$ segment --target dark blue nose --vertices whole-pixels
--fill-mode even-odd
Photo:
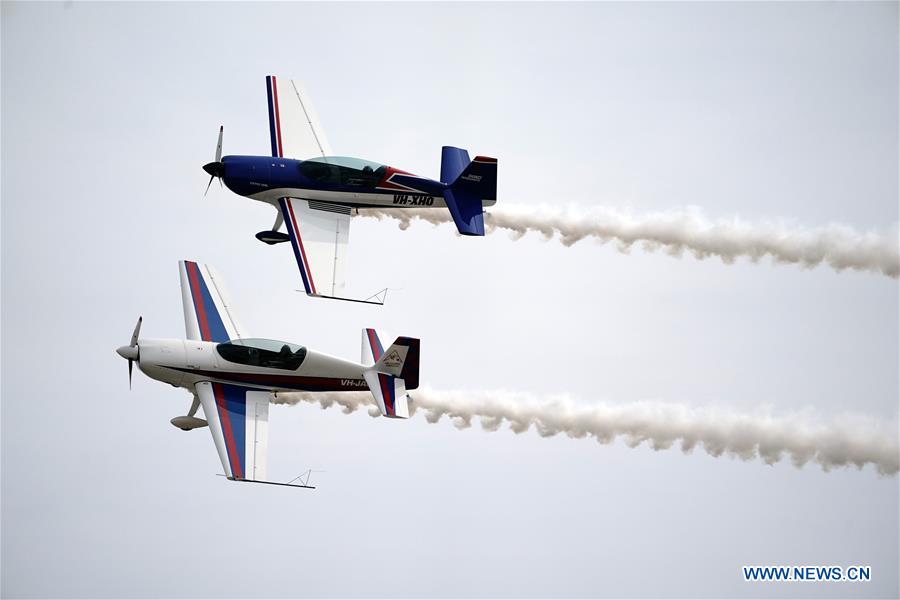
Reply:
[[[231,155],[222,158],[222,180],[228,188],[241,195],[252,195],[268,189],[270,181],[270,163],[274,160],[270,157],[242,156]]]

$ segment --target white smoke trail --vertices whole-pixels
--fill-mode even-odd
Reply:
[[[776,417],[766,413],[740,414],[712,408],[698,408],[655,402],[638,402],[625,405],[578,404],[562,396],[542,402],[529,395],[504,392],[475,392],[437,391],[421,388],[412,393],[411,413],[422,411],[428,423],[436,423],[446,415],[458,429],[469,428],[477,418],[485,431],[497,431],[505,423],[517,434],[533,429],[544,438],[562,433],[573,438],[592,437],[602,444],[610,443],[621,436],[630,448],[645,442],[655,450],[668,449],[678,442],[683,452],[688,453],[698,446],[714,457],[726,454],[745,460],[758,458],[771,465],[787,456],[797,468],[814,461],[824,470],[853,465],[861,469],[870,463],[881,475],[896,475],[900,469],[900,449],[897,423],[889,424],[857,416],[845,416],[824,424],[808,413]],[[311,403],[326,408],[339,406],[348,414],[366,406],[371,417],[380,414],[368,392],[277,393],[271,401],[281,404]]]
[[[670,255],[679,256],[687,250],[699,259],[715,255],[730,264],[740,257],[746,257],[755,262],[767,256],[777,262],[798,264],[810,268],[825,263],[838,271],[845,269],[880,272],[896,279],[900,274],[900,243],[896,224],[883,233],[857,231],[847,226],[835,224],[815,228],[793,227],[783,222],[750,223],[736,219],[710,220],[695,208],[636,216],[609,208],[582,210],[571,208],[564,211],[552,208],[502,205],[490,209],[485,218],[486,230],[508,229],[516,240],[530,232],[538,232],[548,239],[558,237],[566,247],[586,238],[593,238],[603,243],[616,240],[621,251],[626,252],[637,242],[648,250],[665,249]],[[452,221],[448,211],[430,208],[360,209],[359,215],[377,219],[392,218],[398,220],[401,229],[407,229],[412,221],[418,219],[435,225]]]

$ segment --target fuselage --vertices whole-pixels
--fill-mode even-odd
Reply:
[[[194,340],[158,339],[142,339],[138,341],[139,353],[138,366],[147,376],[174,386],[193,390],[195,384],[201,381],[228,383],[259,390],[276,391],[348,391],[367,390],[367,385],[363,376],[363,365],[290,344],[276,342],[284,345],[282,352],[255,347],[237,340],[223,344]]]
[[[224,184],[236,194],[273,204],[283,197],[299,198],[344,205],[355,208],[374,207],[447,207],[443,196],[448,184],[415,175],[389,166],[350,157],[326,157],[302,161],[277,157],[232,155],[221,158],[224,169],[222,177]],[[484,205],[493,205],[496,200],[488,200]]]

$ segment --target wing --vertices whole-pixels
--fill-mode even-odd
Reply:
[[[221,278],[210,266],[190,261],[179,261],[179,266],[186,332],[188,339],[221,342],[246,336],[246,332],[237,324],[226,298]]]
[[[256,481],[265,481],[267,476],[267,455],[269,394],[234,385],[206,382],[199,382],[194,388],[204,411],[218,454],[227,478]]]
[[[347,246],[349,240],[350,208],[326,203],[289,198],[281,198],[278,203],[285,221],[306,293],[310,295],[340,298],[344,292]]]
[[[316,113],[308,96],[297,81],[272,75],[266,77],[271,148],[272,156],[302,159],[332,155]]]

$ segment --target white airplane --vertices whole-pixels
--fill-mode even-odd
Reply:
[[[190,261],[179,261],[179,267],[187,340],[139,338],[142,318],[138,319],[129,345],[118,348],[117,353],[128,361],[130,386],[134,361],[148,377],[189,391],[195,396],[188,414],[171,419],[173,425],[185,431],[208,426],[226,476],[230,480],[277,484],[267,480],[267,433],[269,397],[271,393],[294,391],[371,391],[383,416],[394,418],[409,418],[407,390],[418,388],[420,340],[401,336],[385,351],[375,329],[363,329],[362,363],[344,360],[291,343],[250,337],[237,323],[225,295],[221,278],[209,266]],[[202,405],[205,420],[194,416]]]

